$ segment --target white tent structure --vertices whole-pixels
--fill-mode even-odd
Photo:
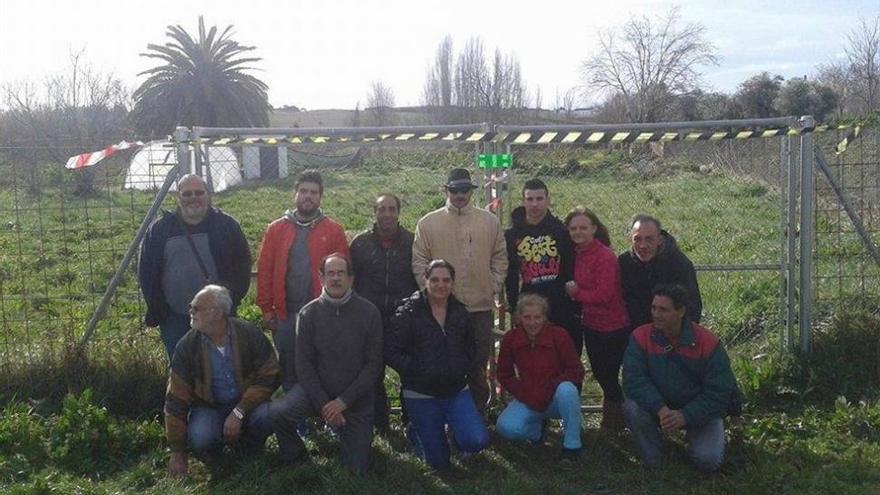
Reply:
[[[155,190],[161,187],[167,175],[177,163],[175,149],[173,143],[169,141],[151,141],[145,145],[133,155],[130,161],[123,188],[127,189],[150,190]],[[203,162],[206,172],[210,176],[213,192],[219,192],[242,182],[241,168],[235,151],[228,147],[206,147]],[[190,173],[194,171],[195,158],[191,155],[190,162],[192,169],[182,173]]]

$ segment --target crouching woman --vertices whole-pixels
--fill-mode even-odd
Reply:
[[[516,310],[517,324],[502,340],[497,367],[497,375],[502,387],[514,397],[497,420],[496,431],[502,437],[513,440],[527,440],[534,443],[542,440],[547,418],[562,419],[564,432],[563,441],[563,455],[576,455],[581,449],[581,408],[579,391],[584,377],[584,369],[578,357],[568,333],[560,327],[550,324],[547,319],[548,301],[538,294],[527,294],[520,297]]]
[[[432,260],[426,269],[426,288],[406,300],[392,319],[385,343],[385,361],[400,374],[403,404],[409,421],[408,435],[414,451],[436,470],[444,470],[450,468],[450,451],[445,430],[448,425],[459,452],[467,454],[479,452],[488,446],[489,438],[484,420],[478,412],[467,384],[475,353],[474,329],[467,308],[452,295],[455,273],[454,267],[446,260]]]

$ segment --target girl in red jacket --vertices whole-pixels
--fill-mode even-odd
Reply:
[[[603,413],[601,428],[618,431],[624,426],[622,409],[623,395],[619,380],[619,372],[631,329],[621,289],[621,273],[617,258],[610,246],[610,240],[607,229],[593,212],[579,205],[569,212],[564,222],[575,245],[576,258],[573,281],[567,283],[566,290],[571,298],[581,303],[584,341],[593,373],[603,392]]]
[[[507,333],[502,340],[497,366],[497,376],[503,388],[514,397],[497,420],[496,431],[502,437],[514,440],[542,441],[544,426],[548,418],[559,418],[563,420],[563,452],[567,455],[576,455],[581,449],[580,429],[581,425],[580,392],[584,370],[568,332],[562,328],[548,323],[547,315],[549,307],[547,299],[537,294],[527,293],[519,298],[516,310],[517,326]]]

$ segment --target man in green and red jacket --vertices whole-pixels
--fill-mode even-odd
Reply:
[[[713,471],[719,468],[723,461],[725,444],[723,419],[730,407],[737,389],[727,354],[717,337],[708,330],[686,318],[687,292],[682,286],[658,286],[653,292],[652,312],[653,322],[636,328],[633,332],[623,360],[624,415],[635,441],[643,464],[653,468],[661,463],[663,455],[662,433],[671,433],[677,430],[685,429],[689,456],[699,470]]]

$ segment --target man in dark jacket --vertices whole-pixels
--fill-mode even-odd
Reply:
[[[631,249],[619,255],[618,259],[621,269],[622,291],[632,327],[634,328],[651,322],[652,291],[659,285],[680,285],[685,288],[687,315],[690,320],[697,323],[701,320],[702,302],[694,266],[687,256],[680,251],[674,238],[662,228],[659,220],[651,216],[641,213],[633,216],[630,233]]]
[[[248,291],[251,277],[251,255],[248,243],[237,221],[220,210],[211,206],[211,196],[203,179],[195,175],[185,175],[179,181],[177,187],[178,208],[173,212],[168,212],[151,224],[142,243],[138,268],[139,283],[147,308],[144,322],[148,326],[158,326],[170,362],[177,342],[190,328],[188,305],[199,290],[210,282],[230,289],[232,300],[231,316],[235,315],[237,306]]]
[[[328,256],[319,265],[322,287],[321,295],[304,306],[297,316],[296,328],[295,363],[298,382],[283,396],[270,404],[269,413],[278,442],[280,455],[286,462],[295,463],[305,454],[305,447],[297,432],[297,424],[308,417],[319,416],[337,432],[341,446],[343,466],[355,472],[362,473],[368,469],[373,432],[374,396],[375,383],[382,366],[382,332],[380,315],[375,306],[352,291],[352,272],[349,260],[339,252]]]
[[[360,234],[353,239],[350,247],[351,259],[354,271],[354,289],[356,293],[373,303],[380,311],[383,329],[387,328],[389,322],[399,302],[413,293],[418,288],[411,269],[413,234],[399,225],[400,199],[392,194],[382,194],[376,200],[374,207],[375,222],[373,228]],[[377,380],[374,423],[378,431],[385,432],[389,427],[389,412],[390,408],[384,382],[384,367]]]
[[[549,211],[549,192],[545,183],[539,179],[530,179],[523,186],[523,204],[511,213],[512,227],[505,231],[508,267],[505,285],[510,313],[514,315],[520,293],[534,293],[544,296],[550,303],[549,320],[567,331],[571,337],[579,356],[583,346],[577,306],[565,292],[565,282],[572,280],[574,253],[573,246],[566,226]]]

